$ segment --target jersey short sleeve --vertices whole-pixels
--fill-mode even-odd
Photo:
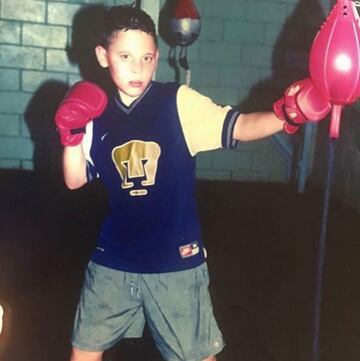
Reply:
[[[238,142],[232,138],[235,123],[240,113],[229,106],[220,106],[214,103],[211,99],[184,85],[179,88],[177,95],[177,105],[179,117],[184,135],[190,154],[194,156],[199,152],[217,149],[222,147],[231,149],[235,147]]]

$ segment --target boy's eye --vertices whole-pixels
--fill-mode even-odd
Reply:
[[[120,57],[122,60],[128,60],[129,59],[129,55],[127,54],[121,54]]]
[[[148,63],[152,62],[153,58],[152,56],[145,56],[144,59],[145,62]]]

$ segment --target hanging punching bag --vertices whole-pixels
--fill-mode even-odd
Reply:
[[[193,1],[191,0],[177,0],[170,16],[170,30],[173,36],[175,42],[175,46],[181,46],[179,64],[186,71],[185,82],[189,87],[191,80],[191,72],[187,57],[187,47],[191,45],[199,36],[201,28],[200,16]],[[175,48],[172,49],[173,58],[169,59],[171,64],[176,64],[175,55]]]
[[[355,102],[360,95],[360,39],[359,16],[352,0],[338,0],[325,22],[317,34],[312,45],[310,53],[309,69],[311,78],[315,86],[329,102],[333,104],[332,111],[330,129],[330,138],[338,138],[339,134],[340,119],[343,106]]]
[[[192,0],[178,0],[175,5],[170,20],[170,28],[173,34],[176,45],[184,46],[188,46],[192,44],[198,37],[200,33],[201,27],[200,17],[195,5]]]

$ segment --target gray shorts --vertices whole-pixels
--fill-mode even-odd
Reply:
[[[169,361],[199,361],[221,351],[224,346],[223,339],[213,315],[212,306],[208,290],[209,278],[206,263],[194,269],[177,272],[157,274],[136,274],[115,270],[90,262],[87,268],[83,287],[74,323],[72,342],[73,347],[86,351],[103,351],[109,348],[123,338],[137,338],[142,336],[143,329],[146,321],[157,347],[165,359]]]

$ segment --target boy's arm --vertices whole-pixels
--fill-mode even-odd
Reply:
[[[310,78],[308,78],[294,83],[286,90],[284,96],[274,103],[273,108],[275,112],[264,112],[245,114],[240,114],[237,119],[234,127],[233,136],[234,140],[247,141],[254,140],[269,136],[284,129],[289,134],[294,134],[301,125],[309,121],[315,122],[324,119],[331,110],[331,104],[326,100],[322,96],[314,86]]]
[[[87,164],[83,146],[86,129],[90,122],[95,118],[101,115],[105,109],[108,101],[106,93],[94,83],[83,81],[75,84],[69,91],[60,105],[55,115],[55,122],[60,135],[60,141],[64,147],[63,158],[63,171],[65,183],[70,189],[76,189],[84,185],[87,181]]]
[[[81,187],[87,183],[86,168],[86,161],[83,149],[82,144],[74,146],[65,146],[63,153],[63,171],[64,179],[66,186],[70,189],[76,189]]]
[[[234,127],[233,136],[234,140],[245,141],[250,141],[260,139],[265,137],[270,136],[282,130],[284,126],[284,122],[277,117],[273,112],[253,112],[255,113],[244,114],[240,114],[237,119]]]

